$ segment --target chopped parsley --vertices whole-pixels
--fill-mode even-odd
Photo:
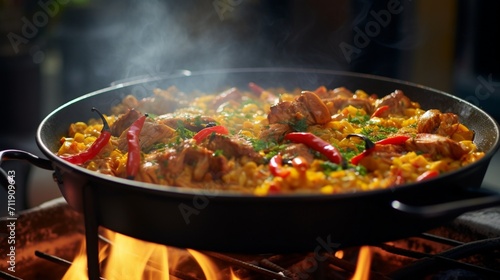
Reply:
[[[342,166],[329,161],[325,161],[320,164],[320,165],[326,175],[329,175],[331,172],[338,171],[342,170]]]
[[[366,124],[370,119],[370,116],[366,114],[362,114],[358,111],[355,116],[348,115],[347,121],[350,123],[362,125]]]
[[[355,170],[359,175],[364,176],[368,174],[368,173],[367,169],[363,166],[361,165],[357,165],[355,168]]]
[[[152,151],[158,150],[162,150],[166,148],[168,145],[164,143],[160,143],[162,142],[158,143],[157,143],[153,145],[147,150],[144,151],[147,153],[148,153]]]
[[[360,143],[362,144],[356,145],[357,151],[352,149],[347,149],[341,152],[344,159],[345,159],[348,161],[349,161],[355,156],[364,150],[364,143]]]
[[[218,156],[222,156],[223,154],[223,150],[219,149],[217,149],[213,154],[214,157]]]
[[[278,149],[281,150],[287,146],[285,145],[279,145],[277,142],[273,141],[267,141],[260,139],[256,139],[248,138],[248,141],[250,141],[255,151],[259,152],[260,151],[266,151]]]
[[[179,143],[183,140],[187,139],[191,139],[195,134],[195,132],[188,130],[180,120],[177,124],[177,130],[176,128],[177,137],[176,142]]]
[[[306,132],[308,127],[307,123],[307,119],[306,118],[302,118],[300,119],[299,119],[294,122],[290,122],[288,123],[291,128],[295,131],[300,132]]]
[[[362,134],[368,137],[371,141],[375,142],[386,138],[389,136],[398,132],[398,129],[395,127],[386,127],[378,125],[375,127],[371,127],[367,126],[362,128],[360,132]]]
[[[276,142],[272,141],[266,141],[259,139],[253,139],[249,138],[248,140],[252,143],[253,149],[258,152],[263,152],[265,153],[264,158],[266,161],[271,159],[274,155],[276,155],[284,149],[286,148],[286,145],[282,144],[281,145]]]
[[[203,122],[200,115],[199,115],[194,118],[194,122],[193,122],[195,126],[200,127],[202,126]]]

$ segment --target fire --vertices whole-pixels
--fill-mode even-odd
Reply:
[[[198,252],[194,250],[188,249],[188,252],[196,259],[204,273],[208,280],[209,279],[217,279],[217,273],[214,268],[217,266],[211,261],[211,259],[201,253]]]
[[[352,280],[367,280],[369,279],[369,275],[371,263],[372,254],[371,249],[369,246],[362,246],[359,252],[358,259],[355,272],[352,278]]]
[[[207,256],[197,251],[189,249],[184,250],[165,246],[136,239],[117,233],[109,231],[105,231],[106,239],[110,242],[100,248],[99,257],[101,265],[101,274],[103,279],[110,280],[134,280],[138,279],[145,280],[169,280],[171,276],[181,272],[179,267],[189,259],[192,261],[194,267],[189,268],[187,274],[199,273],[192,271],[199,270],[200,275],[195,275],[208,280],[222,280],[224,277],[217,265]],[[85,244],[84,243],[62,280],[88,279],[87,272],[87,260],[85,248]],[[231,270],[230,280],[239,280]]]
[[[103,275],[104,278],[109,280],[116,279],[142,279],[143,275],[148,275],[147,279],[169,280],[168,273],[169,269],[167,248],[156,244],[142,241],[120,234],[115,233],[113,238],[109,238],[114,242],[106,259],[106,263]]]

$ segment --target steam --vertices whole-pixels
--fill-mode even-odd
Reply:
[[[379,23],[373,18],[373,14],[387,8],[386,6],[375,6],[361,0],[355,5],[345,1],[338,4],[328,4],[324,2],[316,2],[305,4],[293,2],[268,3],[264,1],[239,0],[187,1],[131,0],[106,5],[103,13],[116,28],[105,28],[111,33],[101,62],[108,72],[114,72],[111,81],[145,75],[154,75],[158,73],[167,73],[182,69],[196,70],[244,67],[277,67],[281,66],[336,69],[349,71],[374,72],[369,69],[365,69],[367,56],[371,56],[370,66],[380,66],[383,56],[372,53],[372,46],[376,45],[381,49],[410,50],[416,46],[410,31],[401,29],[413,25],[412,23],[401,25],[401,18],[408,21],[413,8],[406,1],[400,14],[392,14],[387,26],[380,25],[380,33],[368,38],[373,42],[369,48],[356,45],[355,28],[363,30],[371,21]],[[353,46],[360,55],[350,57],[338,46],[343,43]],[[386,59],[381,63],[390,63]],[[112,65],[114,69],[105,66]]]
[[[225,10],[223,21],[210,1],[161,1],[150,0],[146,1],[134,1],[126,10],[130,17],[124,18],[119,17],[118,23],[124,30],[111,45],[112,61],[110,62],[120,66],[119,73],[120,78],[128,78],[141,75],[153,75],[160,72],[168,72],[181,69],[193,70],[234,67],[239,61],[248,60],[249,55],[258,56],[258,49],[254,46],[260,42],[252,42],[252,47],[244,45],[249,42],[240,36],[246,27],[238,23],[243,4],[230,10]]]

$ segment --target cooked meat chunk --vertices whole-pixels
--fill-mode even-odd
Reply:
[[[384,97],[376,104],[375,109],[379,108],[382,106],[389,106],[388,110],[381,114],[381,117],[385,117],[390,114],[397,115],[404,115],[406,109],[411,108],[416,108],[416,105],[400,90],[396,90],[388,95]]]
[[[210,175],[210,179],[218,180],[224,175],[227,170],[227,161],[226,157],[222,156],[214,156],[214,151],[209,149],[192,146],[186,146],[181,152],[181,159],[183,164],[188,164],[193,166],[193,179],[196,181],[200,181],[204,179],[206,175]]]
[[[260,134],[259,139],[277,142],[281,142],[286,133],[293,132],[293,129],[287,124],[274,123],[263,129]]]
[[[308,116],[308,120],[311,124],[323,124],[327,123],[331,120],[331,116],[329,111],[324,102],[314,93],[309,91],[305,91],[297,100],[299,102],[305,104],[309,112],[310,116]],[[312,116],[312,122],[309,121]]]
[[[149,149],[153,145],[159,143],[166,143],[168,139],[174,136],[175,130],[168,126],[154,122],[146,121],[142,129],[139,137],[141,149],[145,150]],[[127,131],[123,131],[123,133],[119,137],[117,141],[117,147],[121,150],[128,151]]]
[[[169,174],[169,177],[176,177],[184,171],[186,165],[193,166],[193,180],[198,181],[203,180],[207,176],[211,177],[205,179],[220,179],[224,175],[227,170],[227,159],[223,156],[214,156],[214,151],[210,150],[206,148],[194,145],[192,141],[185,141],[181,148],[171,152],[166,155],[168,162],[164,172]]]
[[[305,159],[309,164],[313,162],[314,158],[314,156],[311,152],[311,151],[306,145],[302,144],[298,143],[300,144],[291,144],[289,145],[283,150],[282,155],[284,159],[291,160],[296,157],[301,157]]]
[[[193,141],[188,140],[176,149],[170,149],[166,150],[161,153],[156,153],[150,156],[141,167],[136,179],[144,182],[155,183],[160,183],[177,186],[188,184],[194,187],[200,182],[205,181],[218,180],[228,171],[227,160],[224,156],[214,156],[214,152],[208,149],[195,145]],[[184,179],[190,178],[189,183]],[[161,179],[165,182],[160,182]]]
[[[348,89],[344,87],[339,87],[331,90],[327,90],[327,88],[323,86],[318,88],[313,92],[315,93],[322,99],[336,98],[339,97],[352,98],[354,94],[353,93],[353,92]]]
[[[457,131],[459,122],[457,115],[452,113],[441,113],[439,110],[434,109],[426,111],[423,115],[421,115],[418,122],[417,129],[418,133],[427,133],[438,134],[444,136],[451,136]]]
[[[111,134],[114,136],[119,136],[132,125],[132,123],[138,119],[142,114],[136,110],[132,109],[130,109],[124,114],[120,115],[114,123],[110,126]]]
[[[268,115],[268,120],[270,124],[280,123],[282,124],[286,123],[286,121],[290,119],[292,112],[293,108],[292,107],[292,102],[284,101],[286,102],[280,102],[270,108],[270,112]]]
[[[269,124],[279,123],[284,124],[296,123],[299,120],[305,119],[308,125],[319,124],[324,124],[330,121],[330,113],[324,102],[314,93],[309,91],[305,91],[297,98],[290,102],[281,102],[271,107],[268,117]]]
[[[454,159],[460,159],[464,155],[468,153],[468,149],[462,144],[444,136],[424,133],[416,134],[416,137],[406,141],[405,145],[408,150],[415,151],[419,151],[430,154],[434,157],[437,156],[450,157]]]
[[[148,160],[146,161],[141,166],[137,174],[134,179],[143,182],[156,184],[160,184],[163,182],[159,181],[165,178],[165,177],[161,175],[161,169],[159,164],[155,161]]]
[[[251,160],[259,164],[263,162],[263,157],[259,153],[255,151],[251,143],[247,140],[236,136],[230,137],[216,134],[210,137],[207,137],[200,145],[205,147],[210,150],[215,151],[221,151],[224,156],[229,159],[246,157]]]

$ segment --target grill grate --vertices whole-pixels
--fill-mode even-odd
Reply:
[[[435,254],[422,252],[410,249],[402,248],[389,244],[383,244],[375,246],[384,252],[393,256],[400,256],[411,259],[416,259],[403,267],[387,274],[379,272],[376,267],[371,272],[371,279],[424,279],[425,277],[447,273],[460,273],[464,275],[473,276],[477,279],[500,279],[500,271],[468,263],[457,261],[478,254],[483,256],[489,254],[491,258],[498,260],[500,247],[500,238],[493,238],[464,243],[434,235],[425,234],[423,239],[444,244],[451,248]],[[306,260],[311,254],[273,255],[256,257],[252,256],[245,256],[241,258],[214,252],[201,252],[206,255],[227,264],[240,278],[249,279],[321,279],[344,279],[349,277],[355,269],[355,262],[339,258],[334,255],[325,253],[325,258],[320,267],[312,273],[297,270],[298,264]],[[67,268],[71,265],[71,262],[59,257],[35,250],[35,256]],[[201,279],[177,270],[173,270],[168,273],[178,279],[191,280]],[[0,272],[0,278],[10,280],[19,278],[4,272]],[[350,254],[355,254],[356,248],[344,249]],[[450,246],[449,243],[460,244],[456,246]],[[399,242],[408,242],[408,238]],[[99,280],[106,280],[100,276]],[[382,258],[377,261],[384,261]]]
[[[485,230],[485,226],[477,226],[479,220],[474,218],[474,225],[464,230],[464,222],[459,217],[457,221],[420,235],[387,243],[372,245],[373,253],[371,279],[424,279],[429,276],[445,275],[443,278],[458,274],[477,279],[500,279],[500,232]],[[333,253],[325,252],[319,256],[312,253],[300,254],[287,254],[247,255],[225,254],[214,252],[201,252],[224,266],[226,274],[230,270],[243,279],[345,279],[351,277],[355,269],[359,248],[343,248],[344,255],[341,259]],[[25,224],[31,231],[19,228],[26,236],[19,237],[23,243],[41,247],[30,253],[42,262],[48,262],[65,269],[72,263],[70,261],[78,251],[78,246],[68,245],[75,240],[67,236],[79,235],[80,243],[84,236],[82,218],[64,203],[53,208],[27,213],[28,217],[19,217],[19,226]],[[11,274],[6,270],[0,269],[0,279],[60,279],[60,277],[48,278],[35,278],[31,275]],[[193,280],[201,278],[179,270],[170,269],[169,274],[178,279]],[[47,242],[59,247],[74,248],[73,256],[55,248],[47,248]],[[111,243],[96,234],[98,244]],[[481,230],[481,233],[488,232],[488,236],[472,232],[476,228]],[[490,209],[485,212],[496,214],[500,222],[499,212]],[[322,259],[312,267],[311,258]],[[466,221],[471,220],[471,216],[478,216],[474,214],[465,214]],[[39,264],[38,267],[46,270],[47,264]],[[55,232],[60,235],[48,240]],[[488,217],[487,221],[491,223],[492,218]],[[4,240],[0,240],[0,244],[5,244]],[[25,264],[30,264],[37,261],[30,261]],[[45,221],[34,221],[41,218]],[[104,279],[98,276],[93,279]],[[32,227],[38,230],[32,231]],[[31,236],[26,232],[31,232]]]

